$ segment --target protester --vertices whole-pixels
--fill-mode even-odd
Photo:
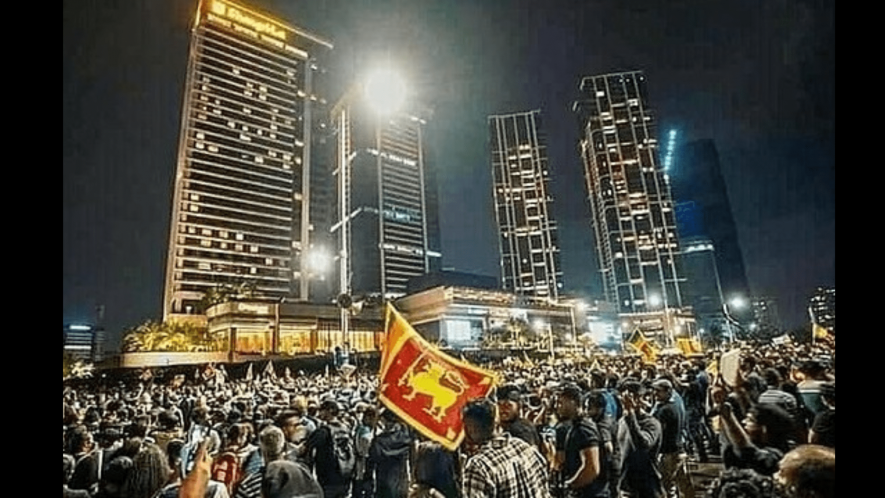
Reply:
[[[472,481],[465,471],[473,458],[520,444],[509,442],[497,449],[500,440],[539,440],[510,461],[548,478],[543,487],[548,494],[563,488],[551,485],[549,477],[561,469],[564,482],[580,482],[582,452],[574,450],[584,419],[595,424],[598,471],[592,485],[600,484],[611,497],[663,496],[662,474],[673,434],[667,427],[675,411],[678,425],[706,427],[708,393],[712,416],[719,416],[726,466],[755,468],[773,475],[781,458],[796,443],[811,441],[834,445],[834,349],[818,344],[742,348],[743,373],[731,388],[718,381],[705,393],[709,381],[700,358],[691,364],[682,357],[660,356],[654,365],[638,356],[596,357],[593,367],[568,359],[482,363],[483,367],[499,374],[491,418],[502,430],[483,442],[468,435],[455,454],[429,444],[376,399],[379,378],[364,370],[275,376],[269,368],[247,380],[236,374],[219,380],[217,375],[182,376],[178,367],[155,369],[151,379],[97,379],[66,384],[63,394],[63,443],[66,465],[76,470],[66,484],[97,498],[119,497],[124,489],[142,497],[163,488],[170,495],[179,484],[179,495],[200,498],[220,492],[211,480],[223,469],[235,496],[260,496],[265,468],[281,458],[309,462],[301,468],[333,496],[350,491],[352,497],[387,496],[466,496],[480,487],[475,482],[481,459],[475,461]],[[799,365],[810,377],[793,370],[797,382],[818,376],[817,395],[824,408],[805,441],[783,428],[784,418],[762,379],[773,380],[772,369],[782,376],[779,390],[791,396],[790,365]],[[259,447],[264,429],[276,422],[281,455],[264,457]],[[352,467],[332,445],[319,442],[333,426],[354,455]],[[708,451],[707,459],[718,462],[715,437],[705,442],[690,445],[702,460],[700,446]],[[206,462],[197,462],[198,442],[206,441]],[[670,397],[657,389],[666,378],[673,390]],[[162,466],[151,455],[165,443]],[[169,461],[182,441],[181,460]],[[559,410],[571,400],[580,400],[574,409]],[[136,460],[143,474],[136,478],[131,471]],[[550,458],[533,458],[540,446]],[[385,414],[374,422],[371,413],[383,409]],[[336,490],[336,479],[327,479],[329,473],[342,474]],[[558,430],[561,460],[555,459]],[[620,393],[612,383],[625,378]],[[684,412],[679,408],[680,392],[684,401]],[[615,421],[607,413],[621,414]]]
[[[715,385],[713,397],[716,409],[719,414],[722,428],[722,434],[727,443],[723,451],[723,461],[726,467],[750,468],[764,475],[773,475],[777,470],[777,463],[788,449],[790,438],[793,434],[793,420],[787,412],[775,404],[760,404],[752,406],[742,426],[734,414],[731,403],[725,400],[724,390]]]
[[[577,498],[608,497],[607,481],[601,477],[600,448],[602,440],[595,422],[583,413],[583,391],[575,384],[567,384],[560,389],[556,404],[557,414],[562,421],[568,423],[568,429],[563,441],[563,464],[562,469],[563,487],[569,491],[569,495]]]
[[[343,498],[349,493],[353,468],[356,458],[352,441],[352,430],[340,420],[340,405],[333,399],[326,399],[320,405],[318,413],[321,424],[308,438],[306,442],[306,458],[313,466],[318,480],[326,498]],[[338,451],[338,445],[342,443],[339,438],[350,438],[350,455],[345,456],[350,459],[350,469],[343,468]]]
[[[623,414],[619,422],[618,433],[618,443],[621,453],[621,477],[619,483],[619,491],[632,498],[660,498],[664,496],[660,472],[656,464],[662,439],[662,431],[660,422],[646,411],[644,397],[647,390],[636,378],[625,378],[619,387],[620,395],[620,403],[623,408]]]
[[[813,424],[809,433],[809,443],[823,445],[835,449],[835,382],[826,382],[821,384],[820,389],[821,400],[824,408],[819,411],[815,417]]]
[[[514,384],[507,384],[498,388],[496,393],[499,422],[503,430],[515,437],[519,438],[536,447],[541,450],[541,441],[536,427],[530,422],[522,417],[523,405],[523,398],[520,387]]]
[[[694,489],[686,467],[687,456],[684,452],[684,443],[683,438],[686,428],[684,410],[680,410],[674,399],[676,395],[672,382],[664,378],[654,381],[652,385],[655,401],[652,414],[661,424],[660,470],[665,493],[672,495],[674,488],[678,488],[678,493],[685,498],[694,498]]]
[[[528,443],[507,433],[495,432],[495,405],[486,398],[468,403],[462,411],[466,439],[477,448],[477,452],[469,457],[464,467],[462,494],[466,498],[550,498],[545,461],[537,449]]]
[[[370,446],[367,466],[375,472],[375,496],[379,498],[405,498],[408,494],[409,486],[408,463],[414,439],[413,436],[399,418],[390,410],[384,410],[381,415],[382,429],[374,438]]]
[[[790,498],[836,498],[835,477],[835,453],[834,449],[818,445],[801,445],[787,453],[779,464],[779,469],[776,477],[785,488]]]
[[[445,450],[438,442],[425,441],[418,444],[416,448],[413,485],[410,489],[409,498],[460,498],[456,463],[456,455]]]

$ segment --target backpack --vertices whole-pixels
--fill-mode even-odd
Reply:
[[[353,438],[347,428],[339,425],[331,425],[330,429],[332,441],[333,452],[338,463],[339,470],[342,476],[348,480],[352,478],[354,473],[356,459],[356,455]]]
[[[241,479],[241,470],[240,461],[238,455],[231,451],[225,451],[214,460],[211,471],[211,478],[224,484],[230,494],[232,495],[235,487]]]

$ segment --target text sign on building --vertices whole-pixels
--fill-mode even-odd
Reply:
[[[266,34],[281,40],[286,40],[286,32],[283,28],[270,21],[260,19],[238,7],[218,0],[213,0],[210,5],[210,9],[206,16],[211,20],[219,20],[216,16],[233,22],[241,26],[246,27],[259,34]]]

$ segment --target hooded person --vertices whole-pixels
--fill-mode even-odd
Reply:
[[[267,498],[323,498],[323,492],[320,485],[305,466],[288,460],[278,460],[267,465],[264,471],[261,485],[262,497]]]
[[[409,431],[406,427],[392,411],[386,409],[381,415],[383,429],[372,441],[369,451],[368,467],[375,472],[376,488],[375,497],[380,498],[404,498],[408,495],[409,485],[408,463],[413,439]]]

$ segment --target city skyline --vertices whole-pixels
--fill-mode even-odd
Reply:
[[[497,266],[485,142],[486,116],[521,108],[541,108],[549,118],[551,172],[562,245],[565,288],[594,294],[600,291],[585,255],[591,237],[585,232],[588,209],[581,196],[559,195],[580,180],[576,130],[567,109],[580,75],[604,72],[608,68],[641,68],[654,77],[653,101],[667,127],[675,125],[689,138],[713,137],[719,145],[753,293],[778,296],[789,325],[800,323],[811,288],[834,284],[834,175],[833,32],[829,8],[802,5],[803,25],[792,11],[773,4],[757,12],[731,4],[709,7],[672,5],[625,17],[623,7],[605,3],[589,6],[562,2],[547,6],[502,2],[466,6],[436,2],[356,4],[306,4],[295,9],[265,1],[256,6],[317,32],[327,33],[341,50],[329,70],[342,85],[355,80],[349,63],[386,50],[403,65],[416,88],[436,109],[427,137],[440,171],[444,266],[493,275]],[[110,333],[156,316],[161,297],[163,249],[168,228],[168,208],[188,33],[195,6],[169,2],[137,2],[124,6],[64,6],[64,320],[86,321],[97,303],[106,305]],[[588,19],[606,18],[611,30],[588,29]],[[748,75],[761,76],[768,86],[754,86]],[[661,25],[691,27],[662,34]],[[779,56],[790,56],[787,64],[771,64]],[[587,46],[601,47],[588,56]]]

